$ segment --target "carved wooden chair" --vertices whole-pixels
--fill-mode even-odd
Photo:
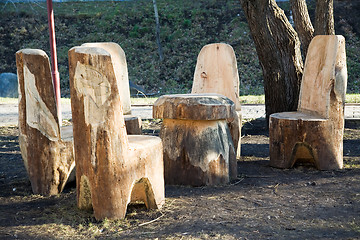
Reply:
[[[237,158],[240,158],[241,143],[240,138],[241,140],[241,105],[239,99],[239,80],[236,57],[233,49],[230,45],[223,43],[216,43],[212,44],[208,44],[202,48],[198,56],[193,80],[192,93],[215,93],[223,95],[227,97],[234,102],[237,116],[232,118],[229,124],[230,129],[234,145],[237,152]]]
[[[270,165],[274,167],[283,168],[290,168],[297,162],[309,162],[314,164],[319,170],[341,169],[343,166],[343,142],[344,120],[344,107],[347,82],[347,74],[345,48],[345,41],[342,36],[330,35],[319,35],[314,38],[310,44],[307,55],[304,70],[300,92],[298,112],[289,112],[277,113],[270,115],[269,125],[270,147]]]
[[[142,133],[142,123],[141,118],[137,116],[131,115],[131,107],[130,92],[128,76],[128,71],[125,53],[121,47],[117,43],[109,42],[101,42],[97,43],[85,43],[81,46],[90,47],[95,47],[102,48],[108,52],[111,56],[113,63],[116,77],[121,87],[119,93],[121,98],[121,102],[123,106],[123,110],[126,129],[128,134],[134,135],[138,135]]]
[[[140,135],[127,135],[123,115],[123,107],[120,97],[120,84],[116,75],[115,65],[111,54],[103,48],[82,46],[72,48],[69,52],[69,65],[74,135],[74,144],[76,164],[77,184],[77,203],[79,208],[84,209],[93,208],[96,219],[117,219],[125,217],[127,206],[130,202],[143,201],[148,208],[160,208],[164,202],[164,176],[162,143],[159,137]]]
[[[60,129],[58,120],[55,97],[50,67],[49,59],[44,51],[36,49],[24,49],[16,52],[16,57],[17,71],[19,83],[19,142],[22,156],[32,187],[33,193],[44,195],[56,195],[62,191],[75,164],[73,153],[72,130],[71,126],[64,127]]]

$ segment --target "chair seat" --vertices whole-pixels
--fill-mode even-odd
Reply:
[[[322,117],[315,113],[297,112],[283,112],[279,113],[275,113],[270,115],[270,120],[271,118],[284,119],[296,121],[298,120],[305,121],[317,121],[315,122],[323,121],[327,121],[327,119]]]
[[[159,144],[161,144],[161,140],[160,138],[155,136],[141,135],[128,135],[129,147],[130,150],[135,150],[146,149],[151,148]]]

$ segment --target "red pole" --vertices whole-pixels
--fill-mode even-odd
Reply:
[[[50,43],[51,56],[52,70],[52,75],[55,94],[57,109],[57,113],[60,126],[61,126],[62,120],[61,110],[60,95],[60,79],[58,70],[56,46],[55,33],[54,14],[52,4],[52,0],[47,0],[48,20],[49,29]]]

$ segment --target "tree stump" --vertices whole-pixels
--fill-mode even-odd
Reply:
[[[44,51],[35,49],[24,49],[16,52],[16,59],[19,83],[19,143],[23,160],[30,179],[32,189],[35,194],[40,194],[45,196],[58,194],[62,191],[75,164],[73,153],[72,131],[71,126],[60,129],[58,120],[54,90],[50,69],[49,59]],[[61,132],[67,132],[65,140],[61,138]]]
[[[153,105],[153,118],[164,118],[160,133],[164,146],[165,183],[172,185],[186,185],[197,186],[227,184],[229,180],[237,177],[237,168],[236,155],[227,121],[236,114],[233,102],[229,99],[221,95],[215,94],[181,94],[177,95],[165,95],[160,97]]]
[[[69,65],[72,105],[77,182],[77,204],[80,209],[93,209],[96,219],[100,220],[105,218],[114,219],[124,218],[128,203],[136,201],[143,201],[148,208],[160,208],[164,202],[163,151],[161,139],[153,136],[133,135],[127,137],[120,95],[120,86],[116,76],[113,62],[110,54],[102,48],[92,47],[74,47],[69,52]]]
[[[239,159],[241,155],[241,129],[242,125],[241,106],[239,99],[239,80],[236,57],[233,49],[230,45],[222,43],[215,43],[213,44],[208,44],[202,48],[198,56],[194,75],[194,79],[192,89],[192,93],[214,93],[224,95],[234,102],[237,115],[236,117],[231,116],[229,123],[231,134],[237,155]]]
[[[314,38],[310,44],[308,51],[300,93],[299,108],[298,112],[289,112],[277,113],[270,115],[269,129],[270,145],[270,165],[274,167],[283,168],[290,168],[297,162],[309,162],[314,164],[318,169],[323,170],[341,169],[343,166],[343,142],[344,120],[344,108],[347,79],[346,61],[345,52],[345,39],[341,36],[330,35],[319,36]]]
[[[114,66],[115,75],[121,87],[119,91],[120,96],[123,107],[124,118],[127,132],[127,134],[135,135],[142,134],[142,122],[140,117],[131,115],[131,107],[130,90],[128,76],[128,71],[125,52],[123,50],[118,44],[111,42],[101,42],[97,43],[86,43],[81,46],[88,47],[95,47],[102,48],[108,52],[111,56],[112,61]]]

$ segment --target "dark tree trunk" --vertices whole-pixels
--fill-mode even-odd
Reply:
[[[315,18],[315,31],[314,35],[334,35],[335,33],[334,27],[333,6],[333,0],[317,0]]]
[[[247,19],[252,36],[255,43],[258,56],[263,71],[265,95],[266,115],[267,119],[271,113],[297,110],[299,92],[301,81],[303,67],[303,63],[301,55],[299,38],[286,17],[284,13],[277,5],[274,0],[240,0]]]
[[[290,0],[291,7],[293,15],[295,27],[296,30],[300,39],[302,45],[303,55],[304,56],[306,56],[308,47],[314,35],[314,29],[309,16],[307,7],[306,0]]]

